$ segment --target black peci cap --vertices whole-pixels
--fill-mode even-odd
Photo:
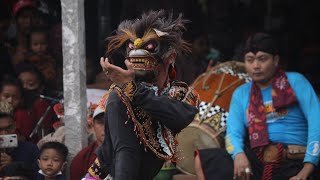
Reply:
[[[275,55],[279,54],[279,50],[278,45],[274,38],[271,35],[263,33],[257,33],[251,36],[250,36],[246,42],[246,45],[244,51],[245,54],[249,52],[253,52],[255,54],[259,51],[265,52],[268,53]]]

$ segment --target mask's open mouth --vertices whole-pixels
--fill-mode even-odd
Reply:
[[[140,56],[142,57],[129,57],[129,61],[133,64],[133,68],[136,70],[146,70],[144,71],[154,70],[157,65],[157,61],[154,58],[150,57],[146,57]]]

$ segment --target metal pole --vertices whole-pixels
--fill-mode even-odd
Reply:
[[[85,48],[85,31],[84,8],[84,0],[61,0],[62,18],[62,26],[63,66],[64,102],[64,107],[65,113],[64,117],[65,129],[65,143],[69,149],[68,166],[74,156],[83,148],[88,144],[85,126],[86,126],[86,83]],[[67,177],[69,174],[69,166],[67,169]]]

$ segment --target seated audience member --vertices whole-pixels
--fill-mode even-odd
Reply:
[[[43,93],[45,86],[43,82],[43,77],[41,73],[42,72],[37,71],[37,70],[32,64],[25,62],[21,62],[23,63],[19,63],[16,67],[16,73],[18,77],[22,84],[24,90],[32,91],[35,93]]]
[[[67,164],[68,149],[63,143],[57,142],[48,142],[44,144],[43,144],[40,149],[40,156],[38,160],[39,167],[40,169],[38,172],[37,176],[37,180],[66,180],[66,178],[64,174],[63,173],[64,169]]]
[[[99,146],[103,143],[105,134],[104,131],[104,114],[105,108],[101,106],[97,106],[95,110],[93,116],[93,127],[96,138],[96,141],[92,143],[87,147],[81,150],[73,159],[70,168],[70,172],[71,180],[78,180],[85,176],[89,168],[94,161],[96,157],[97,157],[95,153],[98,146]]]
[[[318,173],[320,150],[320,104],[316,94],[310,83],[303,75],[296,72],[285,72],[279,65],[280,61],[279,50],[276,42],[271,35],[261,33],[256,33],[246,41],[244,61],[247,73],[252,78],[252,82],[244,84],[236,89],[233,94],[230,106],[229,115],[227,120],[226,143],[226,148],[233,160],[233,169],[229,168],[230,174],[234,173],[234,179],[260,179],[269,180],[273,179],[277,180],[284,179],[296,180],[319,179],[319,171]],[[200,154],[196,159],[198,166],[198,179],[208,179],[217,177],[212,169],[217,162]],[[211,159],[213,159],[213,153],[207,153]]]
[[[22,135],[18,138],[29,140],[29,136],[36,124],[49,106],[43,99],[38,98],[34,98],[34,96],[30,96],[31,92],[27,98],[23,98],[23,89],[21,83],[18,79],[11,77],[7,77],[1,82],[0,87],[0,100],[6,101],[12,105],[14,109],[14,117],[17,129],[17,134]],[[51,122],[52,118],[52,114],[50,111],[45,118],[43,122]],[[36,142],[38,138],[35,136],[33,140]],[[51,129],[44,129],[49,131]],[[30,102],[27,104],[24,102]]]
[[[18,79],[15,78],[10,76],[6,76],[0,83],[0,101],[5,101],[7,102],[13,107],[14,111],[19,108],[22,104],[23,96],[23,89],[21,83]]]
[[[49,52],[48,46],[49,42],[48,41],[49,35],[46,29],[41,27],[34,27],[36,28],[32,28],[28,35],[28,44],[29,50],[31,54],[46,55],[50,55]]]
[[[93,116],[94,112],[98,105],[98,104],[95,103],[100,101],[100,100],[104,95],[107,91],[103,89],[95,89],[87,88],[86,93],[87,91],[87,125],[86,129],[88,134],[88,145],[96,140],[95,138],[93,124]]]
[[[87,84],[86,95],[87,93],[87,125],[86,129],[88,134],[88,144],[90,144],[95,141],[93,123],[93,119],[92,117],[95,110],[98,105],[96,102],[99,102],[101,98],[107,91],[112,83],[111,80],[106,77],[102,71],[96,75],[96,78],[94,83],[92,84]]]
[[[93,114],[98,105],[99,104],[92,104],[91,101],[88,108],[87,106],[87,123],[86,130],[88,137],[88,144],[90,144],[96,141],[95,133],[93,123]],[[89,102],[89,99],[88,100]]]
[[[42,79],[41,73],[36,70],[31,64],[25,63],[20,63],[16,66],[17,68],[17,74],[23,85],[23,90],[24,98],[21,102],[19,107],[15,109],[15,118],[17,133],[23,137],[27,140],[31,140],[36,143],[40,137],[41,138],[42,134],[40,134],[41,130],[46,134],[52,131],[52,125],[54,122],[53,113],[51,109],[50,109],[45,113],[50,106],[48,102],[39,96],[44,90],[44,87]],[[45,116],[39,128],[38,126],[38,133],[34,134],[34,136],[30,138],[29,136],[36,127],[36,125],[40,119],[44,114]],[[3,86],[6,87],[6,83],[7,84],[13,83],[9,81],[16,81],[13,79],[9,79],[3,82]]]
[[[0,170],[1,170],[8,165],[14,162],[21,162],[30,167],[35,171],[38,169],[37,162],[38,161],[36,161],[39,156],[39,150],[36,145],[30,142],[18,141],[17,146],[15,147],[2,148],[1,150],[0,163]],[[15,132],[15,126],[13,116],[11,111],[10,113],[10,108],[11,110],[13,109],[10,104],[9,104],[5,101],[0,101],[0,108],[1,106],[0,113],[0,135],[5,135],[14,134]]]

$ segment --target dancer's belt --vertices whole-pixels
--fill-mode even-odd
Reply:
[[[285,147],[283,151],[283,160],[300,160],[304,159],[306,151],[306,146],[296,145],[286,145],[283,147]],[[278,149],[276,145],[274,144],[269,144],[264,150],[263,155],[263,159],[265,163],[272,163],[277,161],[278,155]]]

